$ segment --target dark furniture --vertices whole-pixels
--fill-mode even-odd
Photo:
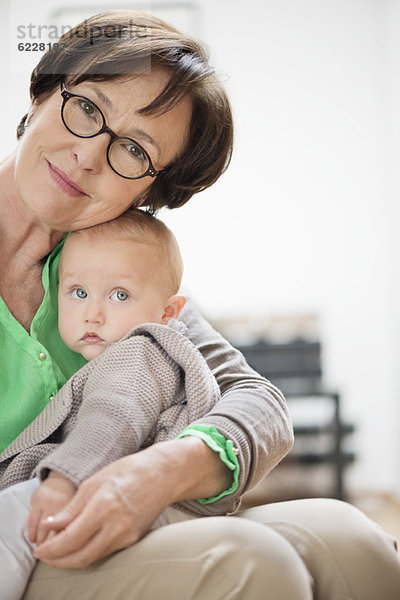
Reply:
[[[340,396],[338,392],[325,389],[322,382],[321,361],[321,344],[316,341],[295,340],[288,343],[270,343],[262,341],[239,348],[251,366],[283,391],[288,401],[289,408],[294,399],[318,403],[322,401],[331,403],[331,415],[328,421],[296,424],[294,420],[295,444],[292,451],[281,464],[296,464],[309,465],[326,464],[332,469],[333,481],[331,496],[340,499],[346,499],[344,479],[345,467],[356,459],[354,453],[345,451],[343,444],[345,437],[354,432],[354,425],[342,422]],[[318,447],[318,439],[321,435],[329,438],[329,444]],[[307,451],[307,442],[311,449]]]

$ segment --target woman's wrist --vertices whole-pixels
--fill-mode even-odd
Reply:
[[[224,490],[230,487],[232,483],[232,473],[220,459],[219,455],[212,450],[200,438],[189,436],[180,439],[163,442],[154,445],[150,448],[159,454],[160,460],[159,466],[161,478],[157,481],[171,491],[170,503],[201,498],[206,498],[216,496]]]
[[[189,426],[182,430],[177,437],[180,438],[191,436],[199,438],[215,453],[219,456],[220,460],[224,463],[231,473],[231,484],[215,496],[204,498],[198,498],[197,501],[201,504],[210,504],[218,501],[225,497],[234,493],[238,489],[240,468],[238,457],[239,451],[233,444],[232,440],[225,438],[214,426],[203,424],[198,424],[189,425]]]

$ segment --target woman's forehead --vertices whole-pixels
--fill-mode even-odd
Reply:
[[[121,102],[125,102],[138,110],[142,109],[149,105],[164,89],[167,85],[171,75],[164,69],[158,68],[154,68],[148,73],[138,74],[100,81],[96,80],[86,80],[76,85],[71,81],[70,87],[74,90],[79,89],[89,90],[95,95],[94,100],[98,102],[111,113],[119,109]]]

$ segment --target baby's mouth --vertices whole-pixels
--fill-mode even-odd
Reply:
[[[105,341],[95,332],[90,331],[85,333],[81,340],[83,342],[91,344],[101,343]]]

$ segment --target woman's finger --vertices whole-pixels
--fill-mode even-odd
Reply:
[[[106,526],[97,532],[86,545],[77,551],[61,557],[52,559],[46,559],[45,562],[50,566],[57,568],[71,568],[82,569],[87,567],[94,562],[111,554],[111,553],[129,545],[129,542],[121,540],[117,543],[114,539],[114,544],[110,546],[110,532]]]

